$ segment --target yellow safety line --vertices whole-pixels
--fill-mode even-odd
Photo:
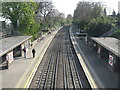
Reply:
[[[85,63],[84,62],[84,61],[80,53],[78,54],[76,53],[78,57],[84,71],[87,77],[90,84],[93,89],[97,88],[95,89],[99,88],[98,87],[95,82],[91,75],[91,74],[88,69]],[[78,51],[74,45],[75,42],[73,40],[74,36],[73,36],[73,32],[72,34],[70,29],[70,34],[72,37],[70,37],[72,41],[75,51],[78,52]],[[78,48],[79,48],[78,44],[76,44]],[[75,38],[74,40],[76,41]]]
[[[27,86],[32,76],[35,71],[35,70],[39,64],[41,60],[44,55],[44,53],[42,53],[39,58],[37,62],[30,75],[27,80],[26,84],[25,84],[24,88],[27,88]]]
[[[93,89],[94,88],[98,88],[90,73],[82,58],[80,54],[77,54],[80,61],[82,65],[82,67],[83,67],[86,74],[88,78],[91,83],[90,83]]]
[[[36,70],[39,65],[39,62],[40,64],[42,57],[43,59],[44,54],[46,51],[46,50],[48,47],[50,43],[54,37],[56,35],[54,35],[51,40],[48,40],[47,44],[49,41],[49,44],[45,45],[44,48],[44,49],[37,62],[30,75],[27,80],[27,81],[24,86],[24,88],[28,88],[28,83],[29,85],[30,80],[32,77],[35,71],[35,68]],[[57,33],[59,31],[58,29]]]
[[[83,58],[82,58],[81,54],[77,54],[78,57],[81,64],[86,75],[90,83],[92,88],[98,88],[90,73],[87,67],[84,62]],[[44,55],[45,50],[46,49],[48,48],[43,48],[45,49],[43,50],[44,52],[43,51],[39,58],[37,62],[30,75],[27,80],[26,84],[25,84],[24,88],[27,88],[28,84],[29,83],[31,78],[35,71],[35,70],[38,66],[41,60],[39,59],[43,59],[42,58]],[[46,44],[46,46],[47,46],[47,45]]]
[[[36,70],[38,66],[41,61],[41,60],[43,57],[48,45],[50,44],[48,44],[44,46],[45,48],[44,47],[43,51],[40,56],[37,62],[30,75],[27,80],[26,84],[25,84],[24,88],[27,88],[28,84],[29,83],[31,78],[35,71],[35,68]],[[50,42],[50,41],[49,40],[49,42]],[[47,43],[48,43],[48,42],[47,41]]]

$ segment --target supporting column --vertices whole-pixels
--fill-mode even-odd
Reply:
[[[98,57],[101,58],[101,47],[98,43],[98,50],[97,48]]]
[[[23,45],[25,44],[21,44],[21,56],[24,57],[24,51],[23,50],[25,46]]]
[[[93,47],[93,41],[90,36],[89,38],[88,36],[88,41],[87,42],[90,47]]]
[[[94,49],[96,53],[98,49],[98,45],[95,41],[94,44]]]
[[[109,51],[100,45],[98,43],[98,51],[97,49],[98,56],[99,58],[108,60],[109,56]]]

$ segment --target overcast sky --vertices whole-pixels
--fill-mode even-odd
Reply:
[[[84,1],[82,0],[52,0],[54,4],[55,8],[56,8],[61,12],[66,14],[64,15],[71,14],[73,15],[73,13],[76,7],[78,2],[80,1]],[[118,13],[118,3],[120,0],[83,0],[85,1],[89,1],[98,2],[98,1],[102,2],[106,5],[107,9],[107,14],[112,14],[110,13],[114,10],[113,9],[117,12],[115,13]]]

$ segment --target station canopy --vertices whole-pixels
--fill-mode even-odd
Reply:
[[[0,40],[0,46],[1,44],[0,48],[1,46],[0,51],[0,57],[7,53],[8,52],[12,50],[18,46],[23,43],[27,40],[31,38],[33,36],[15,36],[13,37],[8,37]]]
[[[113,37],[92,37],[92,41],[93,40],[105,48],[113,53],[119,57],[120,57],[120,40],[117,39]]]

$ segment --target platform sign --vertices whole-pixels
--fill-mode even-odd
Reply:
[[[13,51],[12,51],[8,53],[7,52],[6,58],[9,63],[12,63],[13,61]]]
[[[113,65],[113,59],[114,59],[112,55],[109,55],[109,63],[112,67]]]

